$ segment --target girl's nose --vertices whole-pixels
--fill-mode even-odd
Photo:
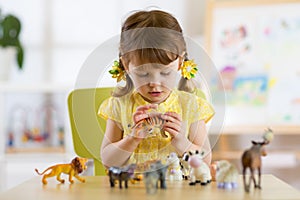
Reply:
[[[158,86],[161,85],[160,82],[155,82],[151,81],[150,83],[149,81],[149,86],[152,87]]]
[[[161,85],[161,81],[162,81],[160,76],[158,75],[160,74],[154,74],[151,78],[151,80],[149,80],[149,85],[150,87],[154,87],[160,85]]]

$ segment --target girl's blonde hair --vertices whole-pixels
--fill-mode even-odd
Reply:
[[[129,62],[137,64],[152,63],[157,63],[167,65],[179,58],[181,62],[185,60],[188,60],[186,52],[186,44],[182,32],[182,30],[176,18],[166,12],[158,10],[152,10],[150,11],[139,11],[133,14],[126,19],[122,26],[119,50],[119,63],[121,68],[125,69],[124,66],[128,66]],[[132,91],[134,86],[130,77],[125,72],[126,80],[126,84],[124,87],[118,86],[112,95],[115,97],[120,97],[125,95]],[[194,92],[195,86],[191,79],[189,80],[182,77],[178,85],[178,89],[189,92]]]

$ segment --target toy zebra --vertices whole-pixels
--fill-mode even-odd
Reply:
[[[163,138],[167,138],[168,136],[162,129],[163,126],[165,122],[165,120],[161,118],[162,113],[153,113],[155,114],[151,114],[151,116],[140,121],[131,128],[133,128],[138,129],[137,134],[139,131],[143,131],[147,132],[147,137],[156,136],[159,132]]]

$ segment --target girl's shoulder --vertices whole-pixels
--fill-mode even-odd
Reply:
[[[176,92],[178,96],[178,98],[182,101],[186,102],[197,101],[205,100],[205,94],[204,96],[201,92],[199,96],[198,92],[192,93],[187,92],[185,91],[181,91],[177,90],[177,92]]]

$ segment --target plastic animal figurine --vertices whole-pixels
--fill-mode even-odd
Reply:
[[[151,116],[140,121],[131,128],[135,128],[137,131],[136,130],[137,135],[140,131],[147,133],[147,137],[156,136],[154,135],[160,134],[164,138],[168,138],[168,135],[162,129],[162,127],[165,122],[165,120],[161,118],[162,113],[149,113],[149,116]]]
[[[49,167],[41,173],[36,168],[35,171],[40,175],[44,175],[42,179],[42,183],[45,184],[47,184],[47,180],[46,179],[50,177],[56,176],[56,178],[59,182],[63,183],[66,181],[65,180],[60,178],[61,173],[68,174],[69,176],[69,181],[71,184],[74,183],[73,178],[74,177],[78,179],[79,181],[84,182],[86,180],[78,175],[87,169],[86,162],[89,160],[85,158],[76,157],[70,162],[72,163],[63,164],[59,164]],[[48,174],[44,174],[49,170],[51,170]]]
[[[185,152],[180,160],[180,164],[183,176],[183,179],[188,180],[190,176],[190,173],[191,167],[188,163],[188,160],[189,156],[188,152]]]
[[[168,165],[164,165],[158,160],[151,164],[150,163],[150,168],[144,172],[144,181],[147,193],[150,194],[152,194],[156,192],[158,187],[158,182],[160,182],[160,187],[161,189],[165,189],[167,188],[166,183],[166,175],[168,167]]]
[[[265,149],[265,145],[269,144],[270,142],[273,138],[273,133],[271,129],[268,129],[265,133],[263,137],[264,141],[262,142],[258,142],[252,141],[252,147],[244,152],[241,159],[242,161],[243,172],[243,176],[244,188],[246,192],[249,192],[251,183],[251,179],[254,183],[254,187],[260,189],[261,189],[261,167],[262,165],[261,156],[266,156],[267,154]],[[246,182],[246,171],[249,167],[251,173],[248,184]],[[254,170],[258,170],[258,183],[256,182],[254,174]]]
[[[226,160],[219,160],[221,161],[216,161],[212,164],[217,168],[215,169],[216,173],[216,177],[217,187],[221,189],[225,189],[230,190],[236,188],[237,188],[238,172],[237,168],[236,168],[233,164]]]
[[[167,159],[168,168],[167,173],[166,179],[173,181],[171,180],[182,180],[183,178],[182,172],[181,170],[180,161],[176,153],[172,152],[173,153],[170,153]]]
[[[130,164],[130,165],[123,167],[110,167],[108,171],[109,179],[111,188],[115,186],[115,180],[118,180],[119,182],[119,188],[122,189],[122,181],[126,182],[125,183],[125,188],[128,188],[128,181],[134,177],[134,173],[136,166],[136,164]]]
[[[212,179],[209,166],[204,162],[202,158],[203,158],[204,152],[201,153],[201,155],[197,149],[194,153],[190,151],[189,150],[188,162],[191,167],[190,176],[190,181],[189,185],[196,185],[194,184],[199,183],[202,185],[206,185],[211,182],[211,178]]]

